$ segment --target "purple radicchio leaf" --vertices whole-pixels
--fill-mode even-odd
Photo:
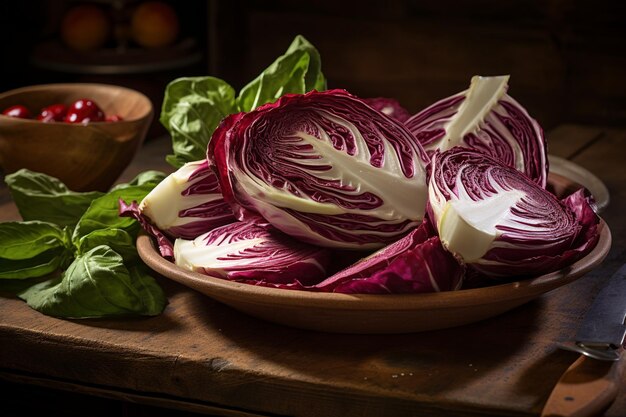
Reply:
[[[237,222],[221,226],[201,235],[193,240],[177,239],[174,245],[175,263],[181,268],[231,280],[253,283],[258,281],[279,284],[297,283],[299,285],[312,285],[320,281],[325,277],[330,258],[329,250],[296,241],[279,232],[271,231],[253,224],[241,222]]]
[[[460,288],[465,270],[454,257],[454,256],[444,249],[438,237],[434,236],[434,232],[428,221],[424,221],[420,226],[412,231],[406,236],[328,278],[315,286],[315,290],[342,293],[412,293],[433,292],[455,290]]]
[[[578,193],[561,202],[552,194],[539,186],[525,175],[495,159],[476,150],[457,147],[442,153],[435,153],[431,165],[428,212],[436,226],[443,245],[461,261],[480,273],[492,277],[533,276],[548,273],[565,267],[578,258],[571,251],[581,255],[592,249],[597,241],[597,217],[584,198]]]
[[[383,269],[389,265],[398,255],[424,242],[430,237],[434,235],[432,228],[429,222],[425,220],[416,228],[400,239],[358,260],[352,264],[334,274],[323,281],[323,286],[326,291],[332,291],[336,285],[338,285],[345,281],[369,277],[374,273]]]
[[[128,204],[120,198],[119,203],[119,215],[122,217],[128,217],[133,218],[139,222],[141,226],[147,233],[155,238],[161,256],[167,259],[173,259],[174,255],[173,245],[170,240],[159,228],[152,224],[147,217],[143,215],[136,201],[131,202],[131,204]]]
[[[581,227],[580,231],[575,241],[570,249],[560,256],[569,264],[573,263],[587,254],[595,247],[599,240],[600,233],[599,228],[600,219],[595,210],[596,205],[595,201],[590,193],[587,189],[582,188],[561,200],[563,204],[571,210]]]
[[[392,98],[378,97],[375,98],[369,98],[363,99],[364,102],[373,108],[394,119],[402,123],[406,122],[412,115],[395,99]]]
[[[461,146],[481,151],[524,173],[545,189],[548,171],[547,147],[542,128],[521,105],[506,93],[508,88],[508,76],[492,77],[484,77],[474,76],[469,89],[437,102],[408,119],[405,124],[431,156],[435,150],[444,151],[456,146]]]
[[[439,237],[434,236],[412,248],[400,253],[384,268],[362,278],[344,279],[340,283],[334,282],[333,292],[340,293],[363,293],[378,294],[423,293],[458,290],[461,286],[465,269],[441,244]],[[323,282],[316,287],[327,290]]]
[[[170,237],[194,238],[216,227],[236,221],[232,211],[222,196],[217,177],[205,160],[187,163],[166,178],[153,189],[142,201],[139,206],[140,213],[149,219],[149,223],[153,224]]]
[[[218,173],[223,194],[241,221],[260,217],[277,229],[299,240],[320,246],[360,250],[380,248],[402,237],[421,222],[426,204],[426,177],[424,165],[426,154],[408,130],[401,124],[366,105],[362,100],[341,89],[297,95],[285,95],[275,103],[264,105],[251,112],[234,116],[215,132],[210,143],[208,156]]]

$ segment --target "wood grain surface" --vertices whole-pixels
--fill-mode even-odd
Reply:
[[[342,335],[294,329],[252,318],[159,276],[170,302],[163,314],[155,318],[63,321],[40,314],[6,292],[0,298],[0,378],[72,390],[79,386],[83,392],[226,416],[264,415],[315,416],[538,416],[554,385],[579,355],[556,348],[558,344],[571,339],[594,296],[626,258],[625,184],[626,130],[569,126],[564,126],[550,133],[551,153],[571,159],[603,179],[611,194],[611,203],[603,215],[614,236],[612,249],[602,266],[578,280],[500,316],[459,328],[402,335]],[[128,176],[145,169],[166,167],[162,157],[169,151],[166,139],[148,142],[128,171]],[[614,404],[605,412],[606,417],[626,416],[626,392],[624,383]],[[10,202],[0,207],[0,221],[16,217]],[[0,194],[0,202],[6,202],[6,187]]]

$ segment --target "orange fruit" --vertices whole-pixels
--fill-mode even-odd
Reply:
[[[108,15],[99,6],[90,4],[81,4],[71,8],[65,13],[60,26],[60,34],[62,39],[67,46],[78,51],[84,51],[93,50],[102,47],[106,42],[109,36],[111,29],[111,23]]]
[[[168,4],[161,1],[147,1],[142,3],[134,10],[131,20],[131,34],[134,41],[141,46],[149,48],[154,48],[167,46],[173,43],[177,38],[179,31],[179,21],[176,11]]]

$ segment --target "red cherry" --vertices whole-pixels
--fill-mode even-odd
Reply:
[[[21,105],[16,105],[8,108],[3,111],[2,114],[7,116],[26,119],[31,118],[31,114],[30,112],[25,106]]]
[[[63,104],[53,104],[42,109],[40,113],[37,117],[37,120],[44,122],[58,122],[63,121],[65,116],[67,112],[67,107]]]
[[[124,119],[119,115],[108,115],[105,117],[105,121],[108,122],[114,122],[123,121]]]
[[[95,102],[89,99],[80,99],[71,104],[64,119],[64,122],[71,123],[81,123],[85,124],[91,122],[98,122],[106,120],[105,119],[104,113]]]

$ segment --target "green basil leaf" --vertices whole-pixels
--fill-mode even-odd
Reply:
[[[143,185],[150,184],[155,186],[166,178],[168,174],[158,171],[154,170],[150,170],[141,173],[137,175],[134,179],[127,183],[119,184],[113,187],[110,191],[114,191],[127,188],[131,186]]]
[[[243,88],[237,98],[237,104],[240,111],[250,111],[263,104],[276,101],[281,96],[288,93],[302,94],[315,89],[320,91],[326,89],[326,81],[321,71],[321,61],[319,51],[303,37],[298,35],[293,41],[285,54],[279,57],[256,78]]]
[[[50,176],[25,169],[22,169],[14,173],[7,175],[5,179],[20,214],[25,221],[34,220],[40,220],[56,224],[60,226],[74,226],[93,200],[104,194],[100,192],[75,192],[70,190],[58,179]]]
[[[142,315],[157,315],[161,313],[167,303],[167,299],[162,289],[150,274],[148,268],[144,265],[140,263],[129,267],[130,276],[133,287],[136,288],[140,295],[140,299],[143,305],[141,312]]]
[[[199,160],[206,158],[207,145],[215,129],[223,118],[237,111],[235,101],[235,91],[228,83],[214,76],[180,78],[173,81],[166,87],[165,95],[160,117],[160,121],[171,135],[174,154],[167,157],[167,161],[177,168],[188,162]]]
[[[56,271],[65,266],[72,255],[65,247],[58,247],[40,253],[28,259],[4,259],[0,258],[0,279],[21,279],[45,276]]]
[[[129,233],[124,230],[113,228],[101,229],[95,230],[86,235],[79,238],[76,244],[78,257],[83,255],[95,247],[102,245],[107,245],[112,248],[115,252],[122,256],[124,262],[134,262],[138,260],[138,255],[135,244],[135,239]]]
[[[76,245],[80,238],[96,230],[114,228],[123,230],[129,233],[134,237],[139,229],[138,223],[133,218],[123,217],[119,217],[119,200],[130,201],[141,201],[154,187],[153,183],[143,184],[144,185],[131,186],[113,191],[93,201],[87,210],[80,219],[74,230],[72,240]]]
[[[304,51],[297,51],[276,61],[254,80],[242,89],[237,101],[240,110],[247,112],[252,110],[261,105],[275,101],[284,94],[289,93],[304,94],[306,90],[304,77],[307,71],[310,59],[308,54]]]
[[[91,250],[83,255],[76,258],[61,277],[36,284],[22,292],[18,294],[32,308],[48,315],[65,318],[90,318],[136,314],[151,315],[160,313],[165,305],[164,301],[158,308],[154,297],[146,299],[145,285],[136,282],[137,278],[129,272],[123,263],[122,257],[107,246],[102,245]]]
[[[288,54],[293,51],[303,50],[307,52],[310,58],[309,67],[305,77],[305,93],[312,90],[323,91],[327,89],[326,79],[321,70],[321,57],[317,49],[301,35],[297,35],[292,42],[286,54]]]
[[[59,227],[51,223],[36,221],[29,221],[27,222],[6,222],[0,223],[0,258],[8,260],[24,260],[32,258],[51,249],[61,248],[69,245],[69,240],[66,232]]]

